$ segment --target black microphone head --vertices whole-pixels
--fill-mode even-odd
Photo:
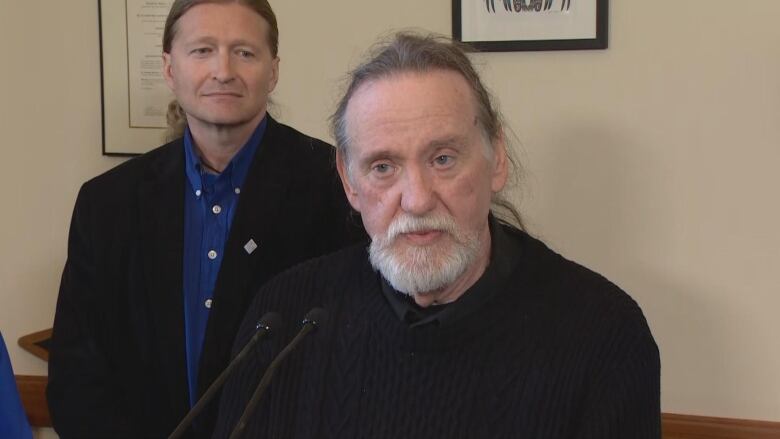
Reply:
[[[306,314],[302,323],[303,325],[310,324],[316,327],[324,324],[327,319],[328,314],[326,310],[318,307],[313,308]]]
[[[274,312],[268,312],[262,316],[257,323],[256,329],[263,329],[267,331],[276,331],[281,327],[282,323],[282,318],[278,313]]]

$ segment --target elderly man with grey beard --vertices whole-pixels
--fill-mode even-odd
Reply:
[[[641,309],[626,293],[600,275],[562,257],[522,230],[521,219],[501,195],[516,165],[495,106],[464,51],[456,44],[438,37],[400,34],[380,45],[351,73],[349,85],[331,121],[337,145],[337,165],[348,201],[359,214],[372,241],[311,261],[280,275],[259,292],[237,336],[234,353],[253,335],[258,318],[268,311],[279,311],[288,321],[298,319],[316,305],[328,310],[330,317],[287,358],[257,406],[248,415],[244,437],[347,438],[547,438],[597,439],[660,438],[659,353]],[[263,343],[227,384],[222,396],[216,437],[228,437],[243,413],[265,369],[300,328],[292,324],[271,341]]]

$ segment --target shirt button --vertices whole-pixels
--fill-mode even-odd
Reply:
[[[236,187],[234,190],[235,194],[240,194],[241,190],[240,188]]]
[[[210,250],[207,255],[210,260],[214,260],[217,256],[217,252],[214,250]]]
[[[199,197],[201,195],[202,191],[200,190],[196,190],[195,193],[196,197]]]
[[[213,301],[211,300],[213,299],[207,299],[206,301],[205,299],[204,305],[207,309],[211,309]]]
[[[221,206],[217,205],[214,205],[212,208],[212,212],[215,214],[219,214],[222,211]]]

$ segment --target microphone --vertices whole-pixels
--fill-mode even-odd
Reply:
[[[302,322],[302,327],[296,336],[290,342],[273,360],[263,375],[252,397],[246,407],[230,436],[229,439],[236,439],[240,438],[246,426],[248,419],[254,411],[261,397],[270,383],[278,367],[307,334],[314,330],[325,322],[327,318],[327,311],[321,308],[315,307],[306,314]]]
[[[235,368],[243,362],[247,355],[255,346],[260,339],[281,327],[281,316],[275,312],[268,312],[259,319],[256,325],[256,332],[236,356],[216,379],[212,383],[206,391],[182,420],[167,439],[177,439],[182,437],[195,419],[212,399],[227,379],[233,372]]]

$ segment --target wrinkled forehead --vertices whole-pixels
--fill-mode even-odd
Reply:
[[[436,70],[428,72],[405,72],[390,75],[364,83],[353,94],[348,104],[345,115],[346,129],[352,147],[362,138],[373,137],[380,133],[403,135],[415,134],[403,131],[408,128],[418,130],[438,127],[443,129],[467,131],[472,129],[477,123],[476,101],[470,87],[462,76],[457,73],[445,70]]]
[[[173,42],[209,37],[212,32],[218,29],[231,35],[234,39],[255,40],[270,45],[270,35],[271,31],[270,24],[261,14],[242,2],[234,1],[208,1],[195,4],[186,10],[174,23],[172,31]]]

